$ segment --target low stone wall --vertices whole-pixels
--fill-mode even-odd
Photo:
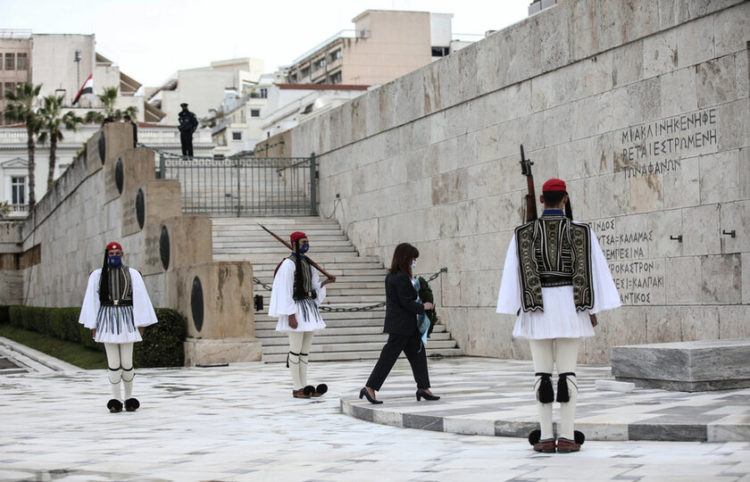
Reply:
[[[601,314],[597,337],[586,340],[580,359],[587,362],[607,362],[614,345],[750,336],[750,125],[748,54],[750,3],[739,1],[700,2],[633,0],[571,0],[544,11],[298,126],[290,133],[293,156],[317,154],[320,163],[320,213],[333,213],[363,255],[378,255],[387,265],[398,242],[415,242],[421,253],[418,270],[425,273],[448,267],[438,286],[439,314],[468,355],[529,358],[527,345],[510,338],[514,318],[493,312],[505,254],[514,226],[523,222],[525,183],[518,164],[520,143],[533,163],[537,193],[547,177],[566,179],[576,220],[591,223],[605,252],[625,307]]]

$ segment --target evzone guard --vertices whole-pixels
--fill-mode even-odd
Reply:
[[[528,339],[534,366],[536,395],[540,428],[529,435],[529,441],[537,452],[577,452],[585,439],[582,433],[574,430],[575,408],[578,390],[575,371],[581,338],[595,336],[596,312],[620,307],[621,303],[605,258],[594,233],[588,225],[573,221],[569,198],[564,181],[550,178],[543,186],[543,193],[540,199],[545,208],[541,218],[531,220],[517,228],[507,250],[496,312],[517,315],[512,337]],[[556,438],[553,432],[552,407],[555,400],[560,403],[560,422]],[[558,373],[556,396],[551,377],[555,365]]]
[[[139,401],[132,396],[134,375],[133,354],[134,343],[142,341],[143,328],[158,322],[142,277],[138,271],[122,264],[123,251],[120,243],[112,242],[106,246],[102,268],[94,270],[90,275],[79,318],[79,322],[92,331],[93,340],[104,344],[108,362],[108,379],[111,387],[112,397],[107,404],[107,408],[113,413],[121,412],[123,408],[121,384],[124,388],[124,408],[128,411],[134,411],[140,407]]]
[[[287,357],[287,366],[290,370],[293,384],[292,394],[294,398],[320,397],[329,389],[324,382],[316,386],[308,385],[307,374],[310,350],[314,333],[326,327],[318,309],[326,296],[326,285],[335,281],[335,277],[330,276],[305,255],[309,249],[309,241],[304,232],[293,232],[290,237],[291,245],[263,227],[271,234],[292,250],[291,254],[278,265],[275,273],[268,315],[279,319],[275,331],[287,332],[289,339],[289,351]],[[319,269],[329,278],[320,282]]]

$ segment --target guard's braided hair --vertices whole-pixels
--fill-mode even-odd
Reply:
[[[104,258],[99,285],[99,300],[102,305],[109,303],[110,298],[109,283],[109,276],[108,253],[105,247]]]

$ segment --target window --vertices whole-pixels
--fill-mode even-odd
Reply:
[[[301,69],[300,74],[301,78],[305,78],[305,77],[309,76],[310,72],[310,67],[308,66]]]
[[[340,49],[335,50],[337,51],[332,52],[329,56],[330,62],[334,62],[339,59],[342,58],[342,50]]]
[[[6,53],[5,56],[5,70],[15,70],[15,54],[13,53]]]
[[[238,141],[242,140],[242,132],[237,131],[233,131],[232,134],[232,140],[234,141]]]
[[[333,84],[338,84],[342,82],[342,75],[341,70],[330,75],[330,83]]]
[[[260,91],[260,97],[266,99],[268,95],[268,89],[266,88],[261,88]]]
[[[250,112],[251,117],[260,117],[260,109],[251,109]]]
[[[14,205],[25,205],[25,177],[11,177],[11,203]]]
[[[324,56],[323,58],[316,60],[313,64],[313,71],[316,71],[322,68],[326,65],[326,60]]]
[[[432,57],[443,57],[449,55],[450,51],[450,47],[432,47]]]
[[[17,56],[17,70],[28,70],[28,54],[26,53],[18,53]]]
[[[293,84],[297,82],[298,78],[296,73],[289,76],[289,82]]]

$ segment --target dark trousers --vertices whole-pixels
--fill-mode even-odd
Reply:
[[[180,134],[182,153],[183,156],[188,156],[193,157],[192,132],[181,131]]]
[[[379,358],[366,384],[365,385],[379,391],[402,351],[404,352],[411,366],[414,378],[418,388],[425,389],[430,388],[425,349],[421,341],[420,335],[416,333],[412,335],[394,334],[389,334],[389,338],[382,350]]]

